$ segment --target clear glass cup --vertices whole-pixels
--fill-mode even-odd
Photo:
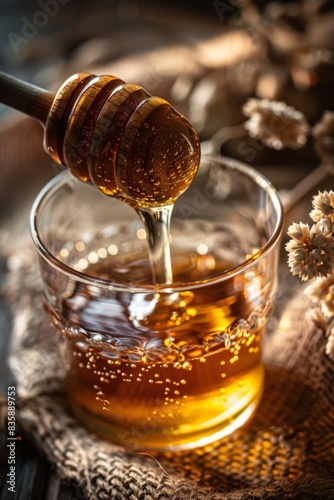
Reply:
[[[259,404],[264,382],[264,368],[261,351],[267,320],[271,312],[276,283],[279,237],[283,222],[281,205],[275,189],[260,173],[245,165],[227,158],[203,157],[197,178],[175,204],[171,227],[171,246],[174,280],[172,285],[152,285],[146,232],[136,212],[123,202],[104,196],[90,185],[82,183],[65,172],[53,179],[38,196],[32,209],[31,230],[37,250],[48,310],[58,332],[60,349],[66,370],[66,387],[69,404],[79,420],[96,434],[128,448],[152,450],[185,449],[208,444],[231,433],[249,419]]]

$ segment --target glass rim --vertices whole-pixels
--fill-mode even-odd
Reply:
[[[248,178],[269,195],[271,201],[278,218],[270,236],[262,247],[254,254],[239,264],[209,277],[198,280],[190,280],[186,282],[177,282],[170,284],[163,283],[153,284],[123,283],[97,278],[76,270],[56,258],[45,246],[39,234],[38,227],[39,214],[49,199],[64,186],[71,182],[81,182],[66,170],[57,175],[46,184],[37,195],[33,203],[30,213],[30,230],[33,242],[39,254],[53,267],[69,277],[74,277],[84,284],[111,290],[142,292],[179,292],[200,287],[212,283],[223,282],[248,270],[256,263],[261,261],[277,244],[283,229],[284,219],[283,207],[277,191],[271,182],[261,173],[254,168],[240,161],[224,156],[205,155],[201,158],[201,162],[204,160],[213,161],[222,165],[233,171],[241,173]]]

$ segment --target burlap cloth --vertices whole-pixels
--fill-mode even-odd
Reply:
[[[256,415],[250,423],[229,437],[210,446],[193,451],[151,455],[128,451],[97,438],[79,425],[67,409],[63,389],[64,370],[56,347],[56,336],[43,309],[43,302],[35,255],[31,243],[25,241],[9,258],[9,269],[6,292],[12,303],[14,317],[10,363],[17,382],[19,425],[34,441],[45,456],[54,464],[62,478],[70,481],[78,487],[78,498],[99,499],[160,499],[264,499],[281,498],[326,499],[334,498],[334,395],[333,390],[334,364],[325,353],[326,340],[323,330],[307,319],[311,304],[299,288],[285,310],[279,326],[272,335],[265,349],[267,376],[263,401]]]

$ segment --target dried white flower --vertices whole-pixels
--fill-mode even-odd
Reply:
[[[326,317],[333,317],[334,315],[334,288],[333,284],[330,288],[329,286],[328,292],[325,297],[321,303],[322,309],[323,312]]]
[[[312,322],[316,327],[323,331],[326,331],[327,325],[326,327],[326,322],[322,313],[320,309],[316,307],[314,308],[310,308],[310,309],[306,311],[306,315],[305,318],[308,322]]]
[[[312,134],[315,141],[315,145],[314,146],[316,151],[322,160],[327,163],[327,162],[332,163],[334,162],[334,112],[325,111],[320,121],[313,127]]]
[[[288,264],[293,275],[298,275],[304,281],[322,276],[326,277],[334,271],[334,239],[332,234],[327,232],[322,232],[321,227],[321,223],[318,223],[309,228],[308,224],[298,223],[293,223],[288,229],[288,234],[292,239],[286,245],[286,249],[289,253],[288,260]]]
[[[327,340],[326,349],[325,351],[329,358],[333,361],[334,361],[334,322],[333,320],[327,329],[326,334]]]
[[[300,223],[293,223],[289,226],[288,230],[288,234],[292,239],[298,243],[301,242],[308,244],[309,240],[310,229],[308,224]]]
[[[306,288],[305,292],[314,302],[318,302],[321,308],[321,312],[324,317],[329,318],[334,317],[334,276],[333,274],[325,278],[320,278],[316,279],[313,283]]]
[[[329,218],[332,224],[334,221],[334,191],[325,191],[323,192],[319,192],[318,195],[314,196],[312,203],[314,209],[310,212],[310,216],[313,221],[317,222],[325,218]]]
[[[307,140],[307,136],[309,131],[309,126],[305,119],[304,115],[300,112],[282,102],[256,99],[252,98],[245,103],[242,110],[245,115],[250,118],[245,124],[245,127],[249,132],[250,137],[261,140],[266,146],[279,150],[288,147],[294,149],[298,149],[304,146]]]
[[[305,288],[305,293],[309,296],[315,301],[323,300],[327,294],[330,287],[334,285],[334,275],[331,275],[325,278],[319,278],[315,280],[312,284],[308,285],[306,289]]]
[[[313,284],[308,286],[305,290],[306,295],[310,297],[319,307],[310,308],[306,314],[308,320],[313,322],[316,327],[324,331],[327,341],[325,351],[326,355],[334,362],[334,276],[333,274],[326,278],[319,278],[315,280]]]

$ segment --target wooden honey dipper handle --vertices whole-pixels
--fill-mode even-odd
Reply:
[[[37,119],[44,125],[46,122],[55,94],[29,83],[7,74],[0,72],[0,102]]]

